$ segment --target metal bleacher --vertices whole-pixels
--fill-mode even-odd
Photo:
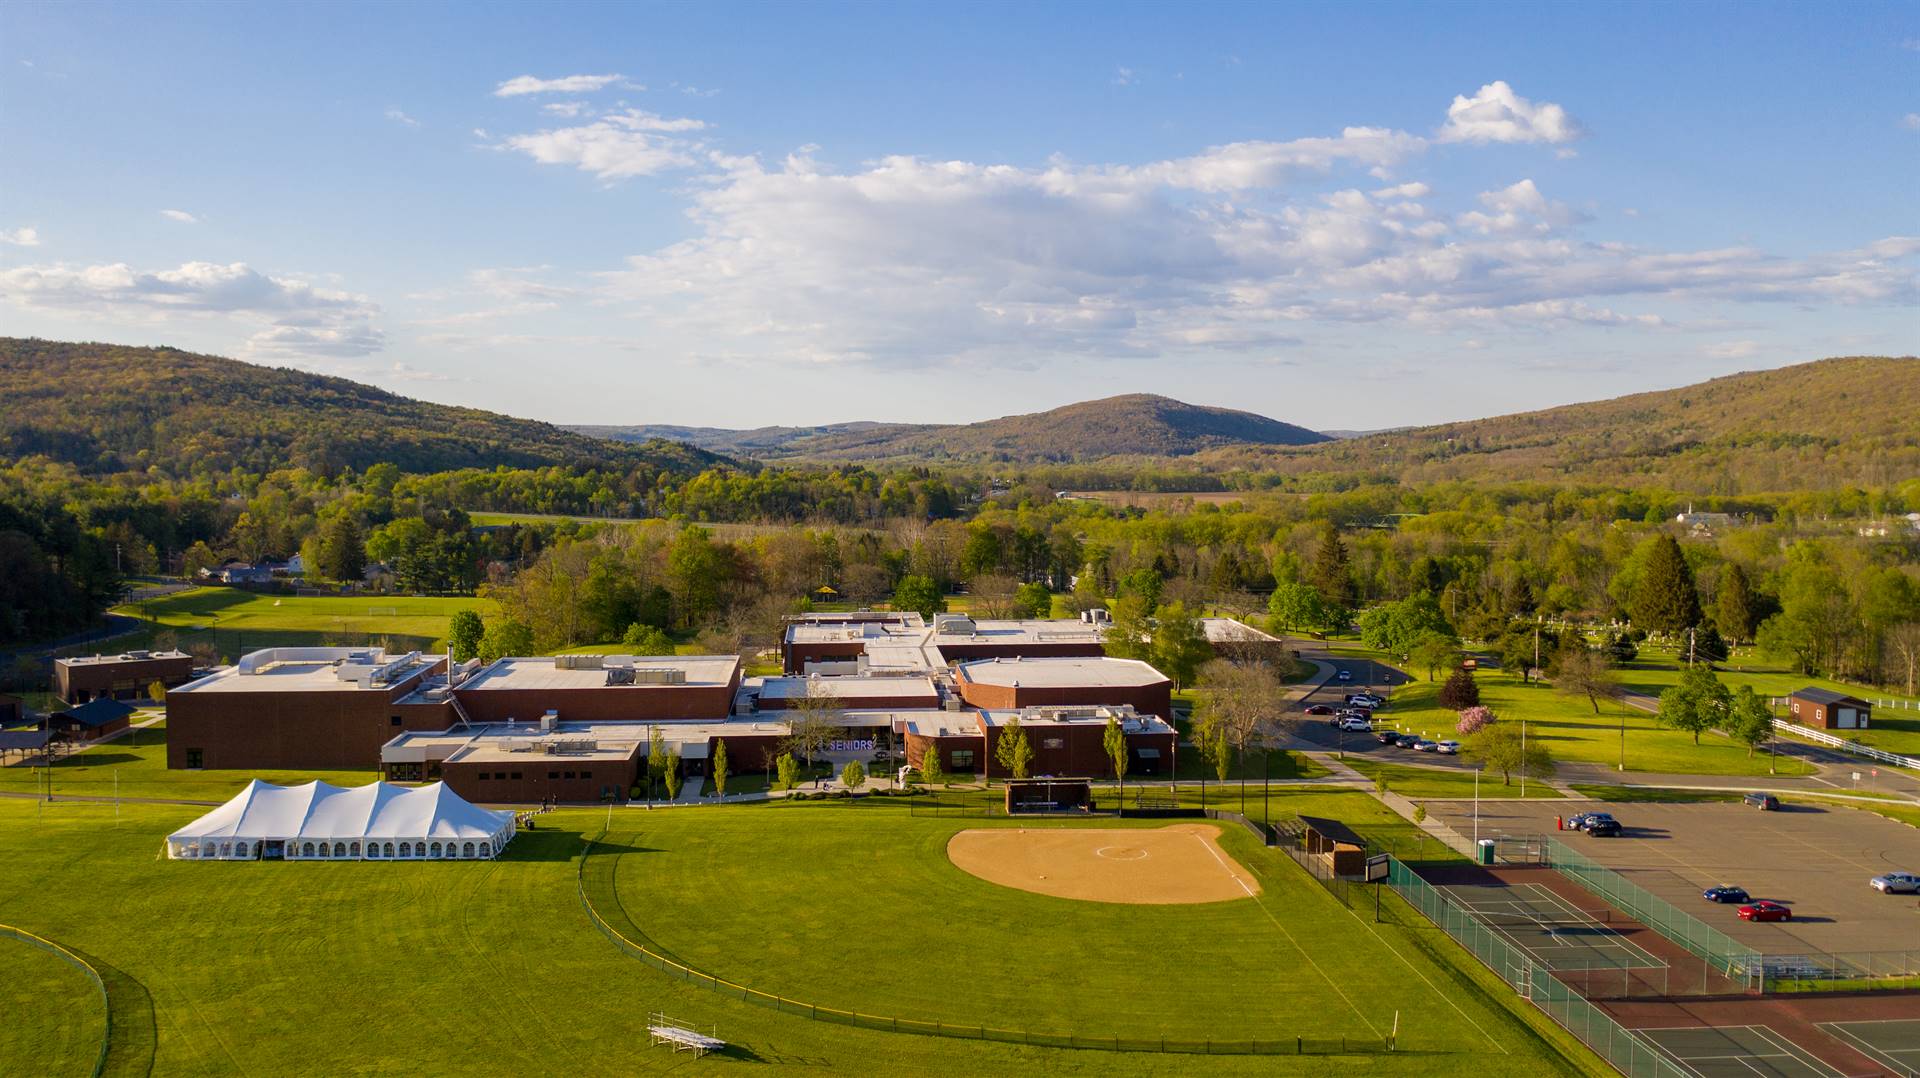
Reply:
[[[700,1056],[727,1048],[726,1042],[715,1036],[701,1033],[691,1027],[691,1023],[686,1023],[657,1012],[650,1015],[648,1030],[651,1046],[669,1045],[677,1052],[690,1051]]]

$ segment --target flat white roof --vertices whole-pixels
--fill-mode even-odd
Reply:
[[[126,653],[55,658],[56,665],[77,666],[114,664],[124,662],[141,662],[155,660],[189,659],[188,654],[177,650],[171,651],[153,651],[142,654]]]
[[[1279,642],[1278,638],[1237,620],[1228,618],[1200,618],[1199,624],[1206,639],[1211,642]]]
[[[984,685],[1030,687],[1134,687],[1154,685],[1171,680],[1155,668],[1140,660],[1105,657],[1036,657],[1028,658],[980,660],[958,664],[958,677]]]
[[[386,682],[370,685],[337,676],[342,665],[334,661],[307,659],[268,662],[243,673],[241,666],[225,667],[170,691],[175,692],[216,693],[347,692],[368,691],[387,692],[397,683],[432,665],[440,656],[422,655],[409,664],[393,670]]]
[[[1020,709],[1000,709],[979,711],[989,727],[1003,727],[1009,719],[1017,717],[1022,728],[1046,728],[1104,726],[1110,716],[1119,718],[1124,732],[1131,734],[1170,734],[1175,732],[1173,726],[1155,715],[1138,713],[1128,706],[1100,706],[1096,707],[1039,707]]]
[[[899,676],[887,677],[826,675],[817,677],[793,676],[768,677],[763,680],[759,695],[762,700],[791,700],[806,696],[810,688],[856,706],[859,700],[913,695],[937,697],[937,690],[932,679],[924,676]]]
[[[681,748],[685,759],[687,746],[698,746],[702,758],[709,738],[737,736],[783,736],[789,732],[785,723],[757,720],[717,722],[609,723],[559,723],[552,733],[542,733],[537,723],[488,723],[433,732],[409,732],[398,735],[382,746],[382,759],[388,762],[439,760],[536,764],[540,761],[623,760],[632,757],[636,748],[644,755],[651,730],[658,729],[665,744]],[[593,750],[546,753],[540,746],[547,741],[562,744],[594,743]]]
[[[1000,619],[971,621],[972,632],[937,632],[934,627],[922,625],[916,615],[906,624],[867,622],[849,624],[789,624],[785,638],[791,643],[830,643],[857,642],[866,644],[869,650],[877,644],[925,645],[962,644],[972,641],[987,643],[1054,642],[1097,643],[1103,639],[1103,628],[1072,619]]]
[[[739,656],[635,656],[630,664],[637,670],[683,670],[687,676],[684,684],[667,685],[644,683],[629,685],[608,686],[605,668],[569,669],[556,665],[554,656],[501,658],[458,683],[455,688],[458,693],[499,689],[524,690],[547,690],[600,688],[635,689],[728,686],[741,662]]]
[[[921,712],[902,718],[900,725],[904,730],[917,736],[932,737],[981,736],[978,710],[968,709],[960,711]]]

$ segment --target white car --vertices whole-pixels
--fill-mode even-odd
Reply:
[[[1920,875],[1902,872],[1893,872],[1874,877],[1870,881],[1870,886],[1883,893],[1920,893]]]
[[[1385,703],[1383,698],[1366,693],[1353,695],[1349,702],[1352,706],[1365,707],[1369,709],[1376,709]]]
[[[1341,721],[1340,728],[1345,731],[1352,732],[1370,732],[1374,729],[1370,720],[1362,718],[1349,718]]]
[[[1460,742],[1456,740],[1443,740],[1438,742],[1437,747],[1437,752],[1441,754],[1456,755],[1460,748]]]
[[[1336,679],[1343,682],[1351,680],[1351,674],[1349,670],[1342,669],[1337,671]]]

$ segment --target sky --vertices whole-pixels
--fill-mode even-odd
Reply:
[[[1477,417],[1652,389],[1832,355],[1920,352],[1920,7],[1912,4],[968,4],[281,5],[0,4],[0,335],[163,345],[354,378],[408,395],[564,423],[753,426],[859,420],[963,422],[1135,391],[1248,410],[1322,429],[1365,429]]]

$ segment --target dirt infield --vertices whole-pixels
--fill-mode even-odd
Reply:
[[[1261,891],[1258,880],[1218,845],[1219,829],[1212,825],[1183,824],[1154,829],[1128,830],[1061,828],[1032,830],[1005,828],[967,830],[956,833],[948,843],[947,853],[954,866],[991,883],[1061,898],[1128,904],[1195,904],[1247,898]]]

